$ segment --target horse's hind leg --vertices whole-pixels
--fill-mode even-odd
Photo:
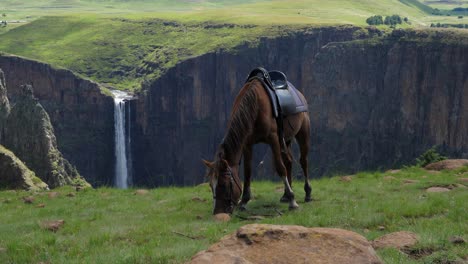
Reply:
[[[282,179],[284,184],[285,190],[285,195],[287,198],[289,202],[289,209],[295,209],[299,207],[295,200],[294,194],[288,180],[287,174],[287,170],[281,156],[281,150],[279,142],[278,137],[277,135],[274,135],[270,141],[270,145],[272,149],[275,167],[278,173]]]
[[[305,198],[305,202],[309,202],[312,201],[311,195],[312,189],[309,181],[308,172],[308,158],[307,158],[309,150],[310,126],[310,121],[307,115],[300,130],[296,136],[296,139],[299,145],[300,149],[300,164],[303,171],[305,183],[304,184]]]
[[[282,155],[282,159],[287,171],[287,178],[291,188],[292,188],[292,156],[290,147],[291,143],[291,141],[287,141],[289,142],[286,142],[286,151],[281,153]],[[280,202],[289,202],[289,200],[286,193],[286,189],[283,195],[280,200]]]
[[[249,201],[251,198],[251,190],[250,185],[251,181],[252,149],[252,145],[246,145],[244,148],[243,154],[244,158],[244,183],[242,197],[240,206],[240,210],[244,210],[246,209],[246,205]]]

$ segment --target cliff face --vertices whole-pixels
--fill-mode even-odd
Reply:
[[[10,108],[9,101],[7,95],[5,80],[3,71],[0,68],[0,141],[1,143],[3,137],[5,124],[8,116],[10,112]]]
[[[349,170],[354,171],[366,169],[387,168],[404,164],[412,161],[431,146],[438,145],[446,155],[457,157],[468,157],[468,45],[444,43],[433,39],[423,39],[416,41],[407,36],[399,37],[391,36],[380,44],[364,43],[334,43],[323,48],[313,62],[315,70],[310,77],[311,89],[306,89],[306,95],[309,100],[313,127],[312,135],[313,149],[313,161],[320,168],[319,172],[328,172],[329,168],[323,164],[329,164],[341,170]]]
[[[333,41],[346,41],[359,37],[362,32],[358,28],[350,27],[342,28],[330,28],[314,29],[307,33],[299,34],[272,39],[262,38],[256,47],[242,46],[235,52],[220,52],[208,54],[181,62],[156,81],[144,87],[145,92],[139,95],[139,100],[132,101],[136,119],[132,134],[132,149],[134,173],[134,181],[138,184],[158,185],[163,184],[193,184],[203,180],[204,168],[200,160],[204,158],[211,159],[225,132],[226,123],[234,99],[251,69],[260,65],[270,69],[282,69],[294,83],[303,90],[310,87],[310,83],[303,84],[313,70],[311,62],[322,46]]]
[[[21,87],[22,91],[15,102],[7,119],[4,131],[4,137],[1,143],[11,150],[37,174],[39,178],[46,182],[51,187],[56,187],[71,184],[74,178],[79,177],[77,172],[62,155],[57,148],[56,140],[52,126],[48,115],[36,98],[34,98],[31,85],[25,85]]]
[[[113,101],[111,97],[103,94],[96,83],[78,77],[69,71],[53,68],[46,64],[12,56],[0,56],[0,67],[5,73],[6,82],[8,86],[8,97],[13,104],[18,100],[20,93],[19,87],[24,84],[32,84],[34,88],[34,94],[47,112],[54,129],[57,140],[58,149],[62,152],[65,158],[71,162],[86,179],[93,184],[112,184],[114,163],[113,112]]]
[[[273,39],[261,39],[256,47],[241,47],[235,52],[220,52],[208,54],[182,62],[152,83],[146,85],[145,90],[131,106],[134,114],[132,128],[132,151],[135,183],[149,185],[172,184],[190,184],[203,181],[204,167],[200,162],[200,158],[211,158],[225,131],[226,122],[234,99],[250,70],[261,65],[268,69],[279,69],[285,72],[292,83],[304,92],[308,101],[312,123],[310,166],[313,176],[338,171],[352,172],[364,169],[386,168],[411,161],[425,150],[433,145],[441,145],[447,154],[457,156],[468,156],[467,113],[468,109],[467,66],[468,48],[466,44],[457,45],[418,36],[420,41],[407,41],[408,33],[400,32],[400,36],[389,36],[376,42],[350,41],[368,36],[355,27],[314,29],[309,32]],[[256,153],[262,155],[266,149],[260,147]]]

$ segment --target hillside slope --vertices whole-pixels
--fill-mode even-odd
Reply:
[[[0,9],[5,8],[8,20],[17,19],[26,23],[22,26],[11,29],[0,38],[0,51],[23,56],[47,62],[55,66],[67,68],[101,83],[108,83],[122,89],[132,89],[139,88],[142,81],[155,79],[163,72],[177,63],[191,57],[222,49],[228,49],[245,42],[255,42],[261,37],[273,37],[310,27],[345,24],[366,25],[366,18],[375,14],[386,15],[398,14],[402,17],[408,17],[412,26],[428,26],[433,21],[452,20],[457,21],[455,17],[432,16],[427,10],[411,3],[417,0],[373,0],[350,1],[341,0],[325,1],[316,0],[298,1],[215,1],[110,1],[61,0],[23,1],[10,0],[0,4]],[[50,17],[37,18],[44,15],[44,9]],[[403,27],[411,26],[405,23]]]

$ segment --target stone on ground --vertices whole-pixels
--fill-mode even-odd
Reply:
[[[28,197],[23,197],[23,199],[24,203],[29,204],[30,204],[34,203],[35,199],[35,197],[33,196],[26,196]]]
[[[58,192],[49,192],[48,195],[49,198],[55,198],[60,195],[59,194]]]
[[[346,175],[348,176],[342,176],[340,177],[340,181],[347,182],[353,181],[352,180],[352,176],[350,175]]]
[[[144,195],[148,194],[149,191],[145,189],[140,189],[136,190],[134,194],[137,195]]]
[[[231,218],[229,214],[223,213],[219,213],[221,214],[217,214],[213,216],[215,220],[215,221],[220,222],[225,222],[230,221]]]
[[[417,180],[408,179],[404,179],[404,181],[403,182],[407,184],[419,183],[419,181]]]
[[[468,159],[447,159],[449,160],[445,160],[429,164],[425,167],[425,169],[430,170],[440,171],[441,170],[452,170],[460,168],[464,166],[468,165]]]
[[[384,180],[388,181],[392,180],[396,180],[396,178],[392,176],[386,176],[385,175]]]
[[[64,220],[54,220],[52,221],[45,221],[41,223],[41,227],[48,230],[53,232],[57,232],[64,224]]]
[[[454,244],[465,244],[466,242],[464,238],[460,236],[454,236],[449,238],[449,242],[453,243]]]
[[[193,257],[190,263],[282,263],[317,263],[321,264],[330,263],[382,263],[376,254],[370,243],[362,236],[356,233],[346,230],[330,228],[308,228],[300,226],[272,225],[258,224],[252,224],[241,227],[236,232],[226,236],[217,243],[211,246],[208,250],[200,252]]]
[[[376,249],[387,248],[391,248],[402,249],[408,247],[414,246],[418,241],[417,235],[415,233],[406,231],[400,231],[398,232],[390,233],[380,237],[376,239],[372,242],[373,247]]]
[[[450,191],[450,189],[443,187],[431,187],[425,190],[428,192],[433,193],[448,192]]]

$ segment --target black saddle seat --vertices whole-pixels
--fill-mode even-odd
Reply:
[[[288,84],[287,79],[285,74],[279,71],[270,71],[269,74],[271,81],[272,84],[274,89],[288,89]]]

